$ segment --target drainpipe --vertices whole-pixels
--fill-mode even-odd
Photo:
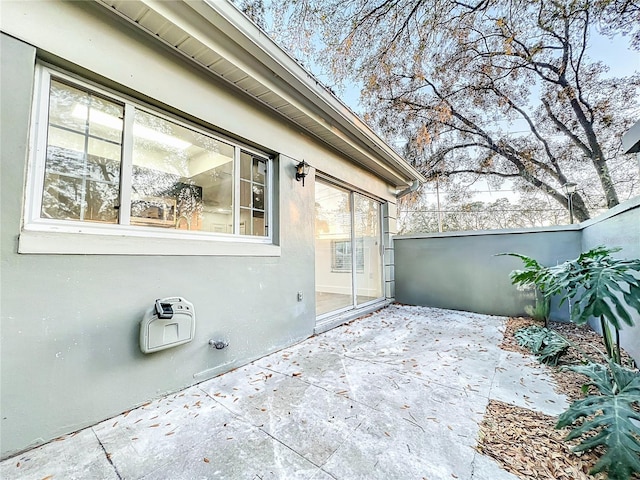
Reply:
[[[396,203],[399,208],[399,204],[398,200],[403,197],[418,190],[422,183],[418,180],[414,180],[412,184],[407,188],[396,194]],[[398,214],[400,213],[398,210]]]
[[[398,199],[416,191],[421,186],[421,182],[419,180],[415,180],[409,187],[402,191],[397,194],[396,195],[397,200]]]

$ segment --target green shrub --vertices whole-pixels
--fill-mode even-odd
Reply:
[[[629,326],[635,325],[630,312],[634,310],[640,314],[640,259],[623,260],[614,258],[610,255],[620,250],[619,248],[608,248],[601,246],[583,253],[578,258],[553,267],[544,267],[532,258],[519,254],[511,253],[499,254],[518,257],[523,261],[525,269],[511,272],[510,277],[514,285],[534,285],[548,299],[555,295],[560,296],[560,306],[568,299],[571,303],[571,321],[581,325],[586,323],[592,316],[600,320],[605,347],[608,357],[617,363],[621,363],[619,339],[619,332],[621,322]]]
[[[585,375],[592,380],[582,388],[584,392],[589,385],[595,386],[601,395],[592,395],[574,402],[567,411],[560,415],[556,429],[577,425],[567,436],[566,440],[582,438],[582,442],[572,449],[577,453],[601,446],[605,448],[605,452],[590,472],[592,475],[606,470],[609,480],[630,480],[632,473],[640,473],[640,429],[635,422],[640,422],[640,373],[625,368],[610,360],[607,365],[592,363],[567,368]]]
[[[536,290],[536,298],[534,306],[529,305],[525,306],[525,313],[534,319],[538,321],[544,321],[545,326],[549,326],[548,325],[550,310],[550,299],[542,295]]]

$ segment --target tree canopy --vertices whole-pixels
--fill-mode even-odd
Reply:
[[[567,198],[561,186],[572,181],[580,186],[572,198],[575,216],[580,221],[587,219],[594,208],[611,207],[639,192],[638,167],[634,159],[621,154],[621,136],[640,115],[638,99],[640,73],[621,78],[607,76],[608,67],[589,58],[589,48],[595,35],[627,34],[638,48],[639,4],[633,1],[487,0],[462,1],[450,0],[281,0],[272,4],[270,12],[275,20],[270,30],[298,56],[313,55],[313,61],[329,68],[335,82],[356,82],[362,85],[362,99],[367,119],[392,143],[405,139],[405,157],[428,177],[484,176],[496,185],[508,178],[521,191],[542,191],[567,208]]]

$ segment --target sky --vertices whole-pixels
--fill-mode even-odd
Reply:
[[[611,39],[602,36],[594,32],[592,35],[592,43],[588,50],[589,55],[593,60],[601,61],[610,68],[609,76],[627,76],[640,71],[640,52],[633,51],[628,48],[630,39],[629,37],[618,36]],[[359,103],[360,85],[344,85],[342,89],[336,89],[339,98],[351,108],[356,113],[360,115],[364,112]],[[320,73],[318,68],[315,68],[313,72],[325,85],[332,86],[332,80],[328,75]]]

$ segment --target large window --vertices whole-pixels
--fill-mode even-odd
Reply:
[[[242,236],[266,241],[270,239],[271,161],[266,155],[137,103],[42,67],[42,86],[38,112],[38,146],[31,180],[33,185],[27,222],[45,227],[88,226],[99,229],[132,229],[154,235],[164,232],[188,231],[197,235]]]

